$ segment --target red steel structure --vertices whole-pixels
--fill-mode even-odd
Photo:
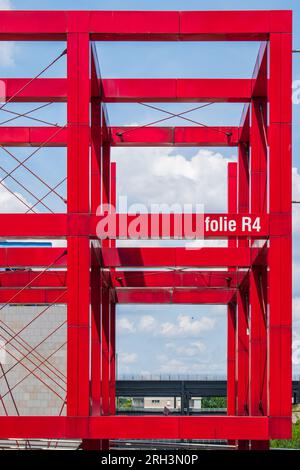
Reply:
[[[0,40],[67,41],[67,78],[4,79],[8,102],[67,102],[67,125],[58,130],[50,127],[0,127],[0,141],[3,147],[32,146],[67,146],[67,213],[1,214],[1,238],[66,238],[68,248],[0,248],[0,266],[25,269],[0,272],[0,303],[67,303],[67,385],[66,416],[0,416],[0,438],[81,438],[85,449],[108,449],[110,439],[227,439],[242,449],[266,449],[271,438],[289,438],[291,433],[291,103],[292,12],[288,11],[157,12],[119,11],[0,11]],[[228,416],[115,416],[115,329],[116,303],[175,303],[224,304],[228,306]],[[209,214],[210,218],[218,220],[225,215],[237,224],[237,231],[205,229],[205,238],[228,238],[228,247],[195,249],[175,248],[117,248],[114,239],[99,240],[96,235],[96,209],[102,203],[116,203],[116,166],[109,160],[112,146],[232,146],[238,148],[238,163],[228,164],[228,214]],[[261,45],[253,76],[247,79],[169,79],[101,78],[94,41],[179,41],[260,41]],[[240,125],[236,127],[142,127],[134,129],[109,127],[105,106],[107,102],[214,102],[245,103]],[[260,216],[261,226],[258,232],[251,230],[246,234],[241,228],[241,219]],[[42,269],[28,272],[29,267]],[[182,272],[182,267],[194,269]],[[173,271],[161,270],[172,266]],[[159,215],[161,223],[166,215]]]

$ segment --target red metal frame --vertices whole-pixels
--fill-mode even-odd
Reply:
[[[0,438],[14,437],[81,438],[85,449],[107,449],[111,438],[228,439],[242,449],[266,449],[270,438],[289,438],[291,433],[291,69],[292,15],[290,11],[156,12],[98,11],[78,12],[0,11],[0,40],[32,40],[67,41],[67,78],[5,79],[7,98],[12,102],[67,102],[67,125],[57,132],[51,127],[0,127],[0,141],[3,146],[67,146],[67,214],[0,214],[1,238],[67,238],[67,248],[0,248],[0,267],[25,269],[0,273],[0,303],[67,303],[67,417],[0,417]],[[115,303],[219,303],[228,305],[228,417],[135,417],[115,416]],[[238,163],[228,164],[228,214],[206,214],[217,220],[226,216],[237,223],[237,231],[204,229],[204,238],[228,238],[228,248],[210,248],[189,250],[182,248],[116,248],[115,239],[119,234],[119,214],[117,214],[117,234],[107,239],[97,240],[96,227],[100,219],[95,213],[99,204],[116,203],[116,167],[110,160],[110,147],[115,146],[234,146],[238,148]],[[253,76],[247,79],[101,79],[95,45],[95,40],[192,41],[262,41]],[[140,102],[245,102],[240,127],[142,127],[134,129],[109,127],[105,102]],[[261,217],[261,231],[245,233],[240,229],[243,216]],[[152,268],[152,271],[117,271],[121,268]],[[178,268],[175,272],[158,271],[164,267]],[[38,267],[45,270],[28,272],[28,267]],[[190,266],[194,271],[179,271]],[[158,215],[161,223],[167,215]],[[213,267],[225,270],[210,271]]]

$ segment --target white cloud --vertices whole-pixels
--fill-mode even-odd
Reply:
[[[10,0],[0,0],[0,10],[8,10],[12,9],[11,2]]]
[[[146,205],[153,204],[204,204],[206,211],[225,211],[227,206],[227,165],[229,160],[220,153],[205,149],[199,149],[192,158],[188,158],[178,153],[174,154],[173,148],[115,148],[112,156],[117,160],[118,170],[118,182],[119,194],[128,196],[129,204],[138,202]]]
[[[154,330],[156,326],[156,321],[154,317],[150,315],[143,315],[140,320],[139,322],[138,329],[141,331],[150,332]]]
[[[126,317],[120,317],[117,322],[118,330],[122,333],[135,333],[139,331],[142,332],[151,333],[156,336],[171,337],[189,337],[198,336],[201,332],[212,330],[216,324],[216,320],[214,318],[203,316],[201,318],[197,319],[185,314],[177,315],[176,321],[172,322],[161,322],[153,317],[152,315],[144,315],[138,320],[130,320]],[[195,349],[197,343],[193,343]],[[198,343],[198,349],[200,346]]]
[[[177,345],[174,343],[167,343],[166,345],[166,349],[169,350],[182,357],[184,356],[188,357],[192,357],[197,356],[201,353],[207,350],[206,346],[203,342],[199,341],[195,342],[189,343],[185,345]]]
[[[122,317],[117,319],[117,325],[118,331],[123,332],[129,333],[133,333],[136,331],[135,326],[133,321],[131,321],[126,317]]]
[[[164,357],[165,358],[160,358],[161,360],[158,370],[160,373],[171,374],[182,374],[211,375],[212,372],[217,375],[224,374],[224,367],[225,359],[218,361],[212,361],[210,358],[203,362],[199,361],[184,361],[180,359]]]
[[[300,297],[298,296],[293,298],[293,321],[294,323],[298,323],[300,320]]]
[[[204,316],[199,319],[195,319],[188,315],[183,314],[178,316],[176,322],[165,322],[161,324],[159,329],[158,334],[165,337],[172,337],[191,336],[198,335],[204,331],[208,331],[213,329],[216,323],[215,319]]]
[[[132,353],[120,352],[118,355],[118,360],[119,358],[120,363],[125,364],[132,364],[137,362],[137,359],[138,357],[136,353]]]
[[[18,213],[22,212],[26,212],[28,208],[19,200],[13,194],[9,192],[3,184],[1,184],[0,187],[0,213],[12,213],[16,212]],[[16,192],[16,196],[26,203],[30,205],[22,195]],[[1,50],[0,53],[1,55]]]

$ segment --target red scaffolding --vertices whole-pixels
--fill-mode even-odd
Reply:
[[[0,272],[0,302],[5,305],[9,303],[67,303],[67,361],[66,416],[0,416],[0,438],[81,438],[85,449],[104,449],[109,447],[109,439],[227,439],[238,443],[239,448],[266,449],[270,438],[289,438],[291,431],[291,153],[291,95],[292,15],[290,11],[155,12],[119,11],[0,11],[0,39],[8,41],[29,40],[67,41],[67,78],[4,78],[7,102],[67,102],[67,125],[60,127],[0,127],[1,146],[67,147],[67,213],[1,214],[0,237],[5,238],[61,238],[67,240],[67,248],[0,248],[0,264],[2,268],[41,268],[30,272],[14,270]],[[228,416],[115,416],[115,327],[116,303],[170,303],[223,304],[228,305]],[[189,250],[184,248],[117,248],[115,238],[98,240],[96,230],[99,219],[95,212],[100,204],[116,203],[116,166],[110,159],[110,147],[115,146],[163,146],[232,146],[238,148],[238,163],[228,164],[228,214],[204,214],[204,220],[217,220],[219,229],[204,224],[204,238],[228,238],[228,247]],[[262,41],[253,76],[247,79],[171,79],[101,78],[94,41]],[[236,127],[209,127],[205,126],[118,128],[108,126],[106,102],[142,102],[245,103],[240,125]],[[243,228],[243,219],[259,220],[259,230]],[[224,215],[234,222],[235,231],[219,226]],[[162,271],[166,267],[195,269],[191,271]],[[58,188],[49,186],[48,190],[60,196]],[[165,214],[158,216],[161,228]],[[119,217],[117,213],[117,239],[119,235]]]

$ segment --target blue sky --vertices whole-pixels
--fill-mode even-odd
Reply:
[[[226,374],[226,309],[218,306],[123,306],[118,308],[118,370],[120,374],[198,374]],[[130,202],[203,202],[207,211],[226,211],[226,168],[228,161],[234,161],[236,154],[234,149],[141,149],[115,149],[112,156],[117,162],[118,182],[121,194],[126,194]],[[251,76],[259,43],[184,43],[178,42],[168,43],[112,43],[97,43],[102,77],[231,77],[242,78]],[[31,0],[1,0],[0,8],[23,9],[50,9],[199,10],[241,9],[241,1],[191,0],[140,1],[62,0],[41,1]],[[0,44],[0,72],[3,77],[30,77],[36,74],[65,48],[65,43],[30,43]],[[40,150],[28,163],[29,167],[55,186],[64,176],[66,169],[65,149],[50,149]],[[142,124],[161,118],[163,114],[135,104],[110,104],[108,108],[110,123],[131,125]],[[242,107],[238,104],[218,104],[189,114],[191,118],[209,125],[238,125]],[[300,212],[295,207],[294,294],[294,341],[300,341],[300,291],[299,286],[300,263],[299,234]],[[300,4],[296,1],[252,1],[242,1],[242,9],[294,9],[294,48],[300,48]],[[300,143],[300,104],[295,104],[293,121],[294,135],[294,198],[300,199],[299,153]],[[53,123],[64,124],[66,118],[65,105],[55,104],[37,112],[34,116]],[[47,192],[46,188],[27,172],[20,169],[15,172],[15,177],[31,187],[36,196],[42,196]],[[0,190],[0,211],[21,210],[19,205]],[[64,57],[43,76],[64,77],[67,70]],[[31,204],[35,202],[34,198],[19,187],[15,182],[7,180],[7,186]],[[176,113],[195,107],[188,104],[161,104],[162,108]],[[64,204],[53,195],[44,200],[55,211],[64,211]],[[17,164],[2,151],[0,164],[7,172]],[[300,80],[300,54],[294,56],[293,81]],[[10,104],[7,109],[23,112],[32,108],[32,104]],[[35,149],[12,149],[13,153],[23,159]],[[11,123],[11,125],[39,125],[22,118]],[[184,121],[177,118],[168,121],[168,125],[184,125]],[[0,112],[0,123],[11,116],[6,113]],[[66,190],[63,184],[59,191],[64,195]],[[300,372],[300,366],[294,366],[294,372]],[[38,206],[39,211],[44,211],[44,207]],[[0,167],[0,175],[6,174]]]

